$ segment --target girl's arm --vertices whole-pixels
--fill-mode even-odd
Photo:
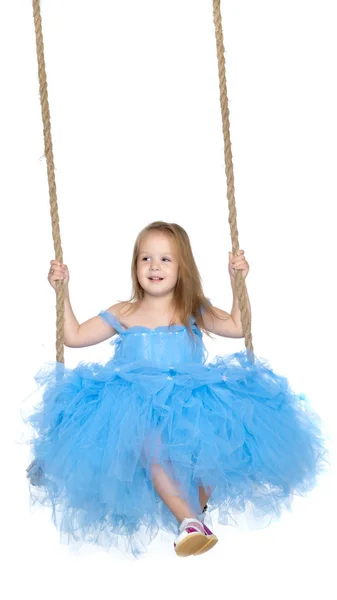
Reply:
[[[66,347],[77,348],[89,346],[99,343],[109,338],[116,333],[116,330],[98,315],[86,321],[80,325],[74,314],[71,305],[69,293],[69,281],[70,277],[68,267],[55,260],[50,261],[51,266],[48,275],[48,281],[56,292],[57,281],[63,281],[64,291],[64,343]],[[117,305],[113,305],[110,309],[113,314]]]
[[[206,329],[210,332],[220,336],[234,338],[244,338],[241,319],[241,310],[240,312],[238,297],[236,291],[234,278],[231,277],[231,285],[233,293],[233,300],[232,309],[230,314],[223,310],[215,307],[212,307],[215,313],[217,313],[221,318],[214,317],[210,312],[206,311],[203,314],[203,320]],[[251,307],[248,295],[248,292],[247,295],[249,317],[251,320]]]
[[[116,330],[98,315],[91,318],[81,324],[79,324],[75,316],[70,303],[69,291],[65,289],[65,301],[64,306],[65,310],[64,323],[64,345],[71,348],[80,348],[94,345],[106,340],[115,334]],[[110,308],[111,312],[115,312],[115,305]]]

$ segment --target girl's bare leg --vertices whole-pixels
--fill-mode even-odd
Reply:
[[[160,464],[151,464],[152,479],[154,487],[161,498],[175,516],[180,523],[186,518],[197,518],[196,512],[193,509],[185,500],[180,497],[180,492],[176,483],[167,473]]]
[[[146,468],[150,467],[152,482],[155,489],[159,496],[174,515],[180,523],[186,518],[197,518],[197,506],[193,507],[181,497],[181,491],[178,486],[178,484],[173,477],[167,473],[171,470],[168,463],[167,470],[157,461],[160,457],[161,440],[160,435],[156,438],[149,436],[144,443],[142,454],[142,463]]]

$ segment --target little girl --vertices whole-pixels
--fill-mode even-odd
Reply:
[[[251,363],[246,352],[218,357],[208,364],[201,331],[239,339],[243,334],[234,282],[236,268],[246,277],[250,268],[241,249],[236,257],[230,253],[229,271],[234,297],[231,314],[212,306],[204,294],[187,233],[180,225],[158,221],[146,226],[137,237],[132,258],[133,291],[130,300],[116,304],[80,325],[71,308],[68,288],[69,274],[67,266],[52,260],[48,280],[55,290],[57,280],[62,280],[65,288],[65,345],[72,348],[94,345],[113,336],[114,355],[106,364],[82,363],[72,370],[59,363],[43,367],[35,379],[44,388],[42,402],[29,419],[37,434],[32,442],[34,460],[28,471],[33,499],[52,506],[54,521],[60,531],[77,540],[120,546],[123,539],[134,556],[142,551],[161,529],[177,533],[173,548],[178,556],[199,555],[211,549],[217,542],[217,536],[205,525],[203,516],[207,506],[218,509],[222,521],[251,505],[256,518],[280,514],[294,493],[303,493],[313,487],[323,466],[325,452],[318,417],[309,410],[303,397],[294,394],[285,378],[275,374],[268,366],[257,359]]]

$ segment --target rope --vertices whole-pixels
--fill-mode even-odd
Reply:
[[[63,264],[63,256],[59,223],[59,219],[55,175],[55,171],[51,131],[50,114],[48,97],[47,78],[45,65],[40,0],[33,0],[33,9],[36,39],[36,45],[38,65],[39,87],[43,127],[45,155],[47,164],[48,183],[49,189],[50,211],[52,226],[52,232],[55,256],[55,260],[59,261]],[[64,287],[62,281],[56,281],[56,361],[64,363]]]
[[[227,184],[227,194],[229,213],[229,221],[233,255],[236,255],[240,247],[239,244],[237,222],[237,213],[236,209],[234,179],[233,163],[231,147],[229,113],[226,77],[226,70],[221,11],[221,0],[213,0],[213,17],[215,29],[220,93],[220,100],[222,120],[222,126],[224,142],[225,167]],[[235,285],[238,296],[241,318],[245,340],[245,344],[251,361],[254,362],[253,346],[252,342],[251,325],[249,314],[246,284],[241,272],[237,271],[235,277]]]

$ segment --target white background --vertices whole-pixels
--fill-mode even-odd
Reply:
[[[134,239],[141,228],[156,219],[178,222],[188,230],[206,293],[215,305],[230,311],[232,302],[227,265],[230,245],[215,44],[211,0],[42,0],[42,9],[64,262],[69,266],[71,301],[80,322],[130,294],[130,263]],[[1,102],[1,332],[3,343],[1,450],[1,521],[5,598],[20,598],[128,598],[255,598],[335,598],[336,588],[330,547],[336,536],[335,465],[308,498],[296,498],[291,512],[262,532],[214,525],[221,542],[209,554],[184,560],[175,557],[171,539],[156,540],[139,560],[85,546],[78,555],[60,543],[47,510],[30,510],[25,468],[30,458],[21,416],[35,387],[34,374],[45,361],[54,360],[55,295],[46,278],[53,254],[31,1],[0,1]],[[253,342],[257,356],[268,358],[274,369],[288,377],[297,392],[304,392],[322,417],[333,464],[335,452],[336,390],[335,378],[336,302],[335,286],[336,184],[336,45],[334,0],[227,0],[222,3],[240,246],[251,264],[247,284],[252,306]],[[108,342],[82,350],[66,349],[66,363],[73,366],[80,360],[105,360],[111,351]],[[243,349],[244,340],[206,339],[211,354]]]

